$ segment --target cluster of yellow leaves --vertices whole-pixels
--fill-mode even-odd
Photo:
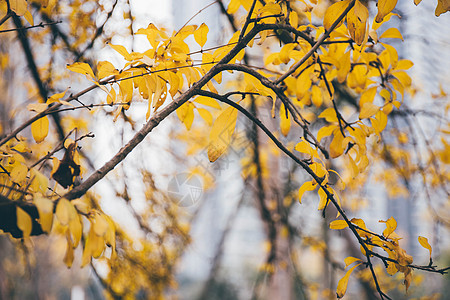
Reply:
[[[399,246],[399,238],[395,231],[397,227],[397,221],[392,217],[385,221],[381,220],[379,222],[386,224],[386,229],[383,231],[382,236],[375,234],[368,230],[363,220],[355,218],[350,220],[350,225],[355,227],[356,230],[362,239],[363,238],[366,246],[369,251],[373,251],[374,248],[377,247],[383,250],[387,253],[390,260],[386,261],[387,266],[386,270],[389,275],[393,275],[400,271],[404,276],[404,282],[407,292],[412,280],[412,268],[408,265],[411,265],[413,261],[413,257],[407,254],[406,251]],[[357,264],[348,271],[338,284],[337,291],[338,298],[343,297],[346,291],[349,275],[359,264]],[[348,227],[349,225],[345,220],[335,220],[329,224],[330,229],[340,230]],[[428,242],[427,238],[419,236],[418,238],[419,242],[424,248],[429,250],[431,259],[432,248]],[[346,268],[352,263],[361,260],[353,257],[349,257],[345,259]],[[361,251],[364,256],[368,255],[361,245]]]
[[[78,247],[82,239],[83,229],[86,225],[83,218],[91,224],[89,233],[86,233],[82,262],[83,266],[90,262],[91,257],[98,257],[103,254],[105,245],[111,246],[114,253],[115,245],[115,228],[111,219],[102,213],[91,208],[79,199],[71,201],[58,197],[49,186],[49,178],[36,167],[29,168],[25,156],[29,156],[32,151],[27,145],[26,140],[10,141],[0,147],[1,152],[0,161],[3,172],[0,175],[1,192],[9,191],[8,198],[14,201],[18,201],[16,208],[17,227],[21,230],[24,238],[28,238],[36,225],[29,213],[21,206],[33,204],[37,208],[38,216],[36,220],[43,232],[48,233],[53,232],[66,236],[67,244],[66,254],[64,260],[67,266],[71,267],[74,257],[74,249]],[[59,161],[54,157],[54,169],[58,169]],[[9,187],[26,187],[25,195],[21,188],[10,190]],[[74,142],[68,139],[66,144],[72,144],[72,149]],[[34,131],[32,136],[39,142]],[[39,105],[34,105],[32,109],[38,109]],[[48,104],[42,104],[43,108]],[[73,158],[78,161],[77,157]]]
[[[55,202],[45,197],[40,193],[36,193],[33,202],[38,209],[40,225],[43,231],[49,233],[53,230],[65,236],[67,241],[67,247],[64,261],[67,266],[71,268],[74,258],[74,251],[80,243],[83,233],[83,223],[79,211],[86,215],[90,225],[89,231],[85,238],[81,267],[85,266],[91,261],[91,257],[98,258],[102,255],[106,246],[112,247],[112,253],[115,254],[115,226],[112,220],[104,214],[96,210],[89,210],[86,204],[80,200],[70,201],[63,198],[59,199],[55,207]],[[30,216],[21,208],[17,206],[17,226],[22,230],[24,238],[30,236],[32,229],[32,221]]]

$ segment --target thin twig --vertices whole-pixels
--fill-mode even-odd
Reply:
[[[257,0],[253,0],[253,2],[251,6],[247,15],[246,20],[240,33],[238,41],[242,39],[249,24],[251,20],[251,16],[255,7],[256,3]]]
[[[0,33],[3,33],[15,31],[27,30],[39,27],[42,28],[43,28],[46,26],[48,26],[58,24],[63,22],[61,21],[55,21],[53,22],[47,23],[43,23],[41,22],[40,24],[27,27],[15,28],[3,30],[0,30]]]

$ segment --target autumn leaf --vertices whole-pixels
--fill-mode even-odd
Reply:
[[[209,97],[203,96],[199,96],[194,99],[194,102],[207,106],[217,109],[221,109],[220,105],[218,104],[217,100],[214,99]]]
[[[281,133],[285,136],[287,136],[290,130],[291,126],[291,119],[289,118],[289,114],[287,110],[285,109],[284,104],[281,104],[279,114],[280,112],[280,127]]]
[[[49,130],[49,121],[47,116],[44,116],[31,124],[31,129],[32,135],[36,143],[40,143],[45,140],[48,134]]]
[[[17,224],[18,228],[23,231],[23,237],[29,237],[31,233],[32,229],[32,220],[28,213],[27,213],[21,208],[17,206],[16,208]]]
[[[19,16],[23,16],[27,11],[27,4],[26,0],[9,0],[10,7],[12,11],[13,11]]]
[[[378,23],[382,22],[385,16],[389,14],[395,7],[397,3],[398,0],[379,0],[377,5],[378,7],[378,12],[376,17],[375,20]]]
[[[94,219],[93,228],[96,235],[100,236],[104,236],[106,233],[108,229],[108,223],[102,214],[98,213],[96,213]]]
[[[52,226],[53,220],[53,208],[54,206],[53,201],[44,197],[41,195],[37,195],[34,199],[33,201],[36,206],[38,210],[39,216],[39,220],[42,230],[46,232],[50,232]]]
[[[304,192],[308,191],[312,191],[313,190],[316,188],[317,184],[312,182],[313,181],[305,181],[307,182],[303,183],[299,190],[298,194],[299,202],[301,203]]]
[[[379,111],[380,107],[369,102],[362,104],[361,110],[359,116],[360,119],[363,119],[368,118],[374,115]]]
[[[343,229],[347,227],[348,227],[348,225],[346,221],[344,220],[335,220],[331,222],[329,226],[330,229]]]
[[[69,232],[66,232],[67,246],[65,256],[64,255],[63,261],[69,269],[72,266],[74,258],[74,247],[71,241]]]
[[[28,171],[28,169],[26,165],[19,163],[13,168],[10,174],[11,178],[11,180],[17,183],[23,182],[22,181],[26,178]]]
[[[132,61],[133,60],[130,54],[126,49],[124,46],[120,45],[114,45],[110,43],[109,42],[109,46],[115,50],[117,52],[122,55],[124,59],[128,61]]]
[[[438,17],[442,14],[450,10],[450,0],[438,0],[438,4],[435,11],[435,15]]]
[[[394,27],[392,27],[383,32],[383,33],[379,38],[379,39],[384,38],[395,38],[403,40],[403,36],[402,35],[398,29]]]
[[[82,223],[79,215],[75,213],[76,214],[73,214],[73,218],[69,221],[69,231],[73,239],[72,242],[75,249],[78,245],[82,237],[83,229]],[[76,211],[75,210],[71,209],[72,213]]]
[[[341,278],[338,283],[336,293],[338,298],[342,298],[345,294],[347,289],[349,278],[354,269],[360,265],[362,264],[360,263],[358,264],[357,264],[348,270],[344,276],[344,277]]]
[[[207,35],[209,31],[208,26],[204,23],[202,23],[197,29],[194,33],[194,37],[197,43],[202,47],[204,46],[207,40]]]
[[[425,248],[426,249],[428,249],[430,253],[430,258],[431,260],[432,249],[431,245],[429,243],[427,238],[420,236],[419,235],[418,240],[421,246]]]
[[[397,227],[397,223],[395,219],[392,217],[389,218],[389,219],[385,221],[381,220],[378,222],[383,223],[387,224],[386,225],[386,229],[383,232],[383,236],[387,238],[394,232]]]
[[[347,7],[350,4],[351,0],[346,0],[344,1],[336,2],[327,9],[325,13],[323,23],[326,30],[329,30],[333,24]],[[337,28],[343,23],[344,19],[343,17],[342,19],[336,27]]]
[[[368,29],[366,21],[367,21],[369,14],[368,10],[360,1],[356,1],[354,6],[349,12],[347,16],[347,25],[350,35],[357,45],[361,45],[367,37],[366,33]]]
[[[226,150],[231,141],[231,138],[236,126],[237,116],[237,110],[232,107],[227,107],[218,117],[214,123],[210,133],[210,142],[208,148],[208,157],[211,163],[212,162],[216,161]]]
[[[52,174],[52,178],[56,180],[59,184],[65,188],[67,188],[72,185],[75,177],[80,175],[80,165],[74,160],[76,148],[76,144],[77,143],[73,142],[68,145],[65,153],[62,160],[60,160],[58,165],[56,169]]]
[[[206,109],[201,108],[197,108],[197,110],[202,119],[210,126],[213,124],[213,117],[211,113]]]
[[[349,256],[351,257],[347,257],[344,259],[345,267],[346,268],[350,265],[357,261],[361,261],[361,259],[353,257]]]
[[[95,76],[89,64],[80,62],[75,62],[75,63],[71,65],[67,65],[67,69],[73,72],[79,73],[85,75],[89,79],[95,80]]]

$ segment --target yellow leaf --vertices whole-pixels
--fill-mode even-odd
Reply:
[[[71,65],[67,65],[67,69],[71,71],[85,75],[89,78],[90,77],[92,78],[90,79],[95,79],[95,76],[89,64],[80,62],[77,62]]]
[[[31,186],[33,191],[37,192],[39,191],[43,193],[46,193],[48,188],[49,182],[49,178],[37,170],[35,169],[30,169],[30,175],[31,179],[33,177],[35,178],[32,183]]]
[[[400,32],[397,28],[393,27],[388,29],[379,37],[379,39],[384,38],[397,38],[403,40],[403,38]]]
[[[298,77],[296,83],[296,95],[299,100],[305,96],[305,94],[309,89],[311,87],[312,83],[310,76],[312,68],[309,68],[301,73]]]
[[[379,43],[381,44],[385,47],[388,52],[391,62],[391,66],[394,68],[396,68],[398,61],[398,53],[396,49],[392,46],[388,44],[383,43]],[[387,66],[383,66],[386,68],[387,70]]]
[[[438,0],[438,4],[435,11],[435,14],[437,17],[446,12],[450,10],[450,0]]]
[[[69,230],[73,238],[73,247],[76,248],[81,240],[83,227],[82,228],[82,223],[79,216],[77,214],[74,218],[69,221]]]
[[[310,146],[312,145],[308,142],[302,137],[300,142],[296,144],[296,145],[294,148],[296,151],[310,155],[311,159],[313,157],[319,157],[317,151]]]
[[[386,113],[380,110],[376,113],[375,117],[371,119],[371,122],[374,129],[377,134],[381,133],[385,128],[387,124],[387,117]]]
[[[300,204],[301,203],[302,197],[305,191],[311,191],[315,189],[317,185],[318,184],[311,182],[313,181],[305,181],[307,182],[303,183],[299,190],[298,194],[299,200]]]
[[[383,223],[387,224],[386,225],[386,229],[383,232],[383,236],[387,237],[385,238],[389,237],[389,235],[393,233],[397,227],[397,223],[395,219],[392,217],[391,217],[386,221],[381,220],[378,222]]]
[[[47,116],[44,116],[31,124],[31,129],[32,135],[36,143],[40,143],[45,140],[48,134],[49,130],[49,121]]]
[[[344,259],[345,267],[346,268],[353,263],[357,261],[361,261],[361,259],[353,257],[349,256],[351,257],[348,257]]]
[[[330,126],[325,126],[319,129],[318,133],[317,134],[317,139],[320,143],[323,138],[331,135],[336,128],[339,128],[335,125],[328,125]]]
[[[378,7],[378,12],[375,21],[378,23],[382,22],[385,16],[389,14],[395,7],[397,3],[397,0],[379,0],[377,5]]]
[[[11,0],[9,1],[11,10],[15,12],[18,16],[23,16],[27,11],[27,4],[26,0]]]
[[[386,269],[387,273],[392,276],[393,275],[397,273],[398,271],[397,267],[396,269],[396,264],[391,262],[386,262],[388,263],[388,267]]]
[[[431,245],[428,243],[428,239],[424,237],[420,236],[419,235],[418,240],[421,246],[425,248],[426,249],[428,249],[430,253],[430,257],[431,257],[432,249]]]
[[[194,102],[211,107],[217,109],[221,109],[220,105],[218,103],[215,99],[209,97],[203,96],[199,96],[194,99]]]
[[[318,86],[314,85],[313,84],[311,91],[312,96],[311,98],[312,102],[316,107],[320,107],[321,106],[323,102],[323,98],[321,89]]]
[[[230,143],[232,135],[235,129],[237,118],[237,110],[232,107],[227,107],[218,117],[214,123],[212,129],[210,133],[210,141],[208,149],[208,157],[211,162],[215,161],[225,152],[227,148]]]
[[[104,217],[104,216],[99,213],[96,213],[94,219],[93,227],[94,231],[97,236],[103,236],[106,234],[108,227],[108,223]]]
[[[213,124],[213,118],[211,113],[207,110],[203,108],[197,108],[197,110],[200,115],[205,122],[210,126]]]
[[[27,10],[24,15],[24,17],[28,22],[31,26],[34,26],[34,22],[32,14],[31,15],[30,11]]]
[[[23,237],[29,237],[31,233],[32,229],[32,220],[30,216],[24,210],[17,206],[16,209],[17,221],[17,225],[19,229],[23,232]]]
[[[394,76],[398,79],[405,89],[406,88],[410,86],[411,86],[412,81],[411,78],[406,72],[402,71],[393,71],[392,74]]]
[[[363,119],[368,118],[374,115],[379,111],[380,107],[370,102],[367,102],[362,105],[361,110],[359,116],[360,119]]]
[[[108,61],[100,61],[99,63],[98,61],[97,68],[98,78],[101,79],[109,76],[114,74],[118,74],[118,72],[115,68],[113,64]]]
[[[368,29],[366,23],[366,21],[369,15],[368,10],[364,5],[359,2],[361,1],[356,1],[354,6],[349,12],[347,16],[347,25],[350,35],[357,45],[361,45],[364,41],[366,36],[366,32]]]
[[[110,217],[106,216],[104,216],[106,220],[108,223],[108,229],[104,237],[105,241],[108,246],[112,247],[113,253],[114,255],[115,247],[115,227],[114,223]]]
[[[204,23],[202,23],[199,27],[194,33],[194,37],[197,43],[202,47],[204,46],[207,40],[207,35],[209,31],[209,30],[206,24]]]
[[[350,0],[346,0],[344,1],[336,2],[327,9],[325,13],[324,18],[323,24],[326,30],[328,31],[331,27],[332,25],[338,18],[342,13],[348,6],[351,1]],[[336,27],[337,28],[342,24],[344,17]]]
[[[241,5],[240,0],[231,0],[228,6],[227,11],[230,14],[234,14],[238,10]]]
[[[269,15],[274,15],[282,13],[282,11],[280,5],[275,3],[267,3],[264,7],[259,10],[259,14],[261,14],[265,13]]]
[[[19,163],[13,168],[10,174],[11,174],[11,180],[14,182],[19,183],[25,180],[28,172],[28,168],[23,164]]]
[[[289,16],[289,20],[292,27],[297,28],[298,26],[299,20],[297,12],[293,11],[292,11]]]
[[[338,157],[344,153],[346,147],[347,146],[343,144],[344,138],[344,137],[339,129],[338,128],[333,131],[333,139],[331,143],[330,144],[330,155],[333,159],[334,158]]]
[[[99,258],[105,248],[104,238],[99,236],[97,236],[94,232],[93,237],[91,237],[91,245],[92,257],[97,258]]]
[[[332,221],[329,226],[331,230],[332,229],[339,230],[339,229],[343,229],[349,226],[348,225],[345,221],[346,220],[334,220],[336,221]]]
[[[87,264],[91,261],[91,257],[97,258],[101,255],[103,251],[105,246],[104,239],[96,234],[94,231],[93,225],[91,223],[91,227],[88,234],[84,247],[82,258],[81,267],[85,266]]]
[[[327,122],[338,122],[338,120],[335,109],[333,108],[327,108],[317,117],[321,118],[325,118]]]
[[[132,61],[133,60],[131,55],[129,53],[124,46],[120,45],[114,45],[110,43],[109,45],[116,51],[120,54],[128,61]]]
[[[364,103],[369,102],[373,102],[375,96],[377,91],[377,87],[373,87],[368,89],[363,92],[360,98],[360,106],[363,106]]]
[[[72,266],[74,258],[74,247],[72,243],[70,238],[70,234],[67,232],[66,231],[67,246],[65,255],[63,260],[64,262],[67,266],[69,268]]]
[[[338,298],[342,298],[345,294],[346,292],[349,279],[350,276],[353,271],[357,266],[361,265],[361,263],[357,264],[348,270],[344,277],[339,280],[336,292]]]
[[[58,203],[56,208],[56,212],[55,213],[60,223],[64,226],[69,224],[69,221],[73,219],[76,215],[76,211],[72,204],[66,199],[65,198],[61,198]]]
[[[290,59],[290,55],[291,51],[298,45],[295,43],[291,43],[284,45],[279,54],[279,58],[281,62],[286,64],[289,63]]]
[[[186,115],[183,121],[188,131],[191,127],[194,119],[194,106],[190,101],[188,104],[188,107]]]
[[[48,108],[48,104],[46,103],[33,103],[26,106],[29,111],[34,111],[38,113],[40,113],[44,111]]]
[[[361,219],[356,218],[352,218],[351,221],[354,224],[361,228],[366,229],[367,229],[367,228],[364,221]]]
[[[39,219],[42,230],[46,232],[50,232],[52,226],[53,220],[53,210],[54,206],[52,201],[51,200],[41,196],[42,195],[38,195],[33,199],[34,203],[38,210],[39,215]]]
[[[325,209],[328,203],[328,197],[324,190],[321,188],[318,189],[319,201],[318,210],[321,210]]]
[[[342,83],[344,82],[347,76],[350,71],[351,67],[350,55],[350,51],[347,51],[341,58],[339,61],[339,67],[337,73],[337,77],[339,82]]]
[[[290,130],[291,126],[291,120],[290,120],[288,111],[285,108],[284,104],[281,104],[280,109],[280,127],[281,133],[285,136],[287,136]]]
[[[403,60],[399,60],[395,69],[398,70],[407,70],[411,68],[414,64],[410,60],[402,59]]]
[[[66,89],[65,91],[64,91],[60,93],[55,94],[51,96],[47,99],[46,104],[50,104],[56,102],[61,102],[60,99],[64,96],[67,91]],[[65,101],[61,101],[66,105],[66,104],[73,105]]]
[[[178,91],[180,87],[180,80],[176,73],[172,72],[168,72],[169,74],[169,81],[170,87],[169,92],[172,97],[173,98]]]
[[[179,118],[185,125],[188,131],[190,129],[194,119],[194,113],[193,111],[194,107],[192,103],[191,102],[187,102],[181,106],[176,110],[177,115]]]
[[[112,87],[107,96],[107,104],[111,104],[110,105],[115,103],[117,99],[117,95],[115,89],[113,88]]]
[[[423,0],[414,0],[414,4],[417,5]]]
[[[97,241],[101,238],[96,235],[91,224],[91,227],[89,231],[88,235],[84,244],[84,246],[81,263],[81,267],[83,267],[88,264],[91,260],[91,258],[96,250],[98,244]]]

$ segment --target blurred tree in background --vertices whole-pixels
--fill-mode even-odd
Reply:
[[[0,102],[0,228],[5,234],[0,235],[0,297],[6,299],[45,299],[74,298],[150,299],[169,298],[206,299],[332,299],[345,297],[357,299],[438,299],[444,291],[448,261],[449,191],[448,96],[444,77],[438,91],[428,95],[409,75],[414,62],[404,53],[401,14],[396,1],[380,0],[308,1],[218,0],[197,9],[184,25],[169,31],[169,24],[155,24],[148,19],[144,27],[137,26],[132,1],[104,1],[0,0],[0,59],[2,96]],[[193,25],[198,14],[207,14],[214,6],[223,26]],[[205,269],[193,258],[192,251],[200,243],[212,250]],[[439,0],[434,12],[437,17],[450,10],[450,1]],[[386,218],[382,204],[392,208]]]

